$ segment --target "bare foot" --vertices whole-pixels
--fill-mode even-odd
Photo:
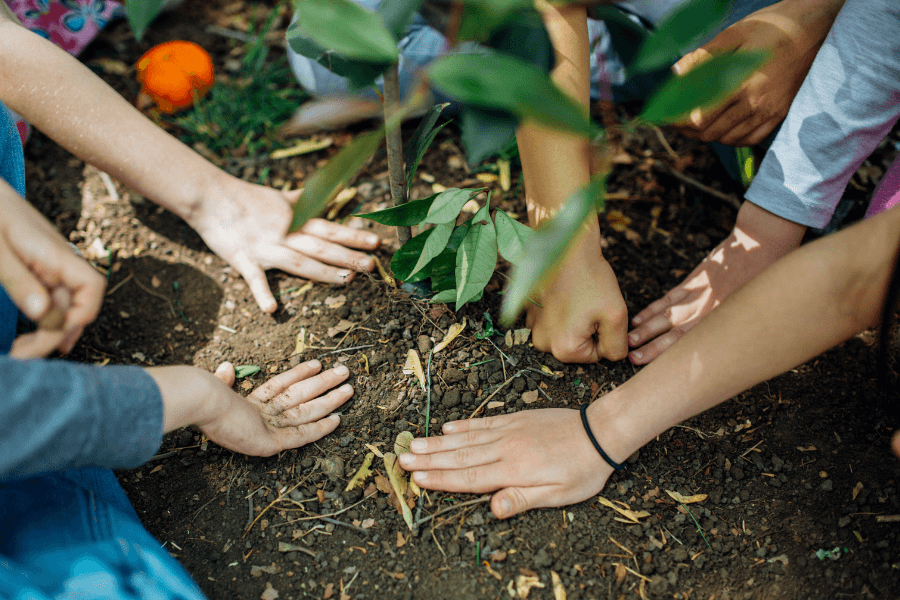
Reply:
[[[632,318],[633,329],[628,336],[629,347],[636,348],[628,355],[633,364],[647,364],[656,358],[718,305],[729,295],[764,269],[799,246],[806,227],[773,214],[748,201],[743,204],[732,233],[715,248],[691,273],[683,282]]]

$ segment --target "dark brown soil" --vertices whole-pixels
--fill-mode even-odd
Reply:
[[[505,404],[494,412],[575,405],[626,381],[636,370],[626,362],[569,367],[525,344],[508,348],[500,334],[490,341],[475,339],[486,311],[497,317],[501,281],[494,282],[482,300],[456,314],[413,300],[376,278],[363,277],[343,288],[314,285],[275,271],[268,281],[280,294],[280,309],[272,316],[261,314],[244,283],[183,221],[116,184],[114,198],[100,174],[37,133],[27,147],[29,195],[86,254],[96,239],[111,250],[108,294],[100,318],[87,331],[72,356],[84,362],[146,365],[193,364],[210,370],[224,360],[263,368],[236,386],[243,392],[302,359],[318,358],[327,365],[342,361],[350,368],[356,393],[337,432],[317,443],[267,459],[247,458],[206,442],[192,429],[167,434],[156,460],[118,475],[147,528],[183,563],[210,598],[257,600],[271,586],[281,598],[501,598],[520,575],[536,575],[544,587],[533,589],[529,598],[554,598],[551,577],[556,572],[568,598],[900,598],[900,524],[879,519],[900,514],[900,464],[889,450],[890,434],[898,428],[896,373],[890,374],[887,392],[875,377],[876,338],[869,332],[658,437],[609,482],[602,496],[651,513],[638,524],[623,523],[596,499],[563,509],[538,510],[501,523],[473,496],[429,493],[412,512],[420,519],[457,505],[410,532],[383,492],[364,499],[362,490],[343,491],[372,445],[389,451],[399,431],[424,434],[427,401],[412,379],[401,371],[407,350],[440,341],[451,324],[467,319],[466,331],[432,362],[431,432],[448,420],[468,416],[487,394],[515,374],[528,368],[495,398]],[[621,234],[605,224],[606,254],[616,270],[632,315],[677,283],[731,228],[736,211],[725,203],[655,168],[658,159],[710,186],[735,192],[708,149],[665,132],[680,158],[669,157],[654,132],[640,132],[624,140],[627,159],[615,169],[610,207],[633,221]],[[220,67],[236,45],[205,32],[205,26],[227,13],[246,18],[247,5],[218,1],[189,4],[159,20],[142,45],[135,44],[124,24],[111,28],[83,57],[88,64],[102,56],[132,62],[150,45],[171,38],[194,39],[210,49]],[[270,185],[296,184],[333,150],[285,160],[222,160],[231,171],[255,182],[267,170]],[[458,136],[448,127],[420,168],[445,187],[465,187],[475,178],[458,162]],[[386,202],[387,176],[382,154],[356,180],[360,204],[341,213]],[[518,173],[511,192],[496,190],[497,206],[522,214]],[[709,495],[685,514],[666,492]],[[104,76],[132,101],[137,89],[130,76]],[[858,176],[850,193],[865,199],[873,184]],[[868,166],[879,167],[896,152],[891,141]],[[327,334],[343,318],[355,326],[349,333]],[[300,331],[312,349],[292,358]],[[539,401],[525,406],[522,394],[540,388]],[[814,553],[837,548],[839,558],[819,560]],[[285,541],[303,550],[278,551]],[[543,364],[562,376],[539,374]],[[422,181],[415,191],[424,195],[430,186]],[[376,475],[386,471],[376,458]],[[353,133],[338,134],[339,145]]]

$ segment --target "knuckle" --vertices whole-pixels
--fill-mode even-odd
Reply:
[[[464,482],[468,489],[475,489],[477,485],[478,481],[478,471],[474,468],[467,468],[462,471],[462,478]]]

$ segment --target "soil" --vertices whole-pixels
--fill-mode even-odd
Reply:
[[[326,366],[341,362],[349,366],[356,391],[337,432],[309,446],[268,458],[249,458],[217,447],[189,428],[167,434],[156,458],[140,468],[117,474],[144,523],[213,599],[298,598],[500,598],[528,575],[538,578],[529,598],[554,598],[553,582],[557,577],[568,598],[900,598],[900,499],[900,464],[889,448],[890,434],[898,428],[896,361],[884,387],[875,373],[877,345],[870,331],[661,435],[629,460],[628,469],[612,478],[600,496],[650,514],[634,524],[595,499],[562,509],[535,510],[506,521],[495,520],[482,498],[429,492],[411,511],[423,523],[412,533],[380,485],[344,491],[372,446],[388,452],[399,432],[426,433],[426,396],[402,367],[411,348],[423,355],[456,323],[468,322],[463,334],[433,359],[429,431],[438,431],[443,422],[468,416],[499,384],[509,384],[493,398],[503,404],[488,414],[548,407],[574,407],[628,380],[637,370],[626,362],[567,366],[526,344],[507,346],[503,334],[477,340],[486,312],[497,318],[502,282],[497,276],[482,300],[456,313],[407,296],[376,277],[360,277],[346,288],[313,284],[277,271],[268,275],[281,303],[275,315],[262,315],[242,279],[180,219],[131,192],[36,133],[27,146],[29,196],[89,258],[97,240],[113,252],[110,261],[95,261],[108,272],[108,291],[100,318],[87,329],[72,358],[91,363],[152,365],[191,364],[211,370],[222,361],[262,367],[235,387],[243,393],[301,360],[319,358]],[[653,130],[627,135],[611,183],[610,222],[603,222],[606,255],[616,270],[631,315],[673,287],[730,230],[736,216],[734,207],[655,166],[657,160],[723,193],[740,195],[706,147],[664,131],[677,157],[671,156]],[[81,58],[132,101],[138,90],[132,76],[103,73],[103,59],[112,58],[131,64],[152,44],[177,38],[196,41],[211,51],[220,70],[241,45],[206,32],[209,24],[240,28],[252,7],[239,2],[186,3],[158,20],[138,45],[124,23],[112,26]],[[219,158],[224,168],[248,179],[295,186],[334,152],[335,148],[284,160]],[[442,132],[420,170],[448,188],[483,184],[461,163],[458,134],[451,126]],[[384,156],[380,153],[356,179],[357,197],[339,216],[386,205],[388,184]],[[854,179],[848,195],[862,200],[872,193],[872,177],[896,154],[897,132]],[[504,193],[494,181],[496,206],[523,216],[520,176],[514,169],[512,190]],[[666,492],[709,496],[682,508]],[[397,243],[388,240],[378,255],[385,265]],[[413,189],[421,197],[432,187],[423,177]],[[336,133],[338,147],[359,130]],[[374,459],[375,475],[387,475],[381,459]],[[343,321],[353,324],[349,331],[329,331]],[[300,334],[309,348],[294,356]],[[819,550],[835,551],[835,559],[815,557]]]

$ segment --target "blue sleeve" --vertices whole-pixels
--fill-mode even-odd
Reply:
[[[88,465],[111,468],[126,468],[140,465],[153,455],[159,446],[163,432],[163,406],[160,392],[155,382],[142,368],[126,366],[100,367],[57,360],[18,360],[0,355],[0,482]]]

